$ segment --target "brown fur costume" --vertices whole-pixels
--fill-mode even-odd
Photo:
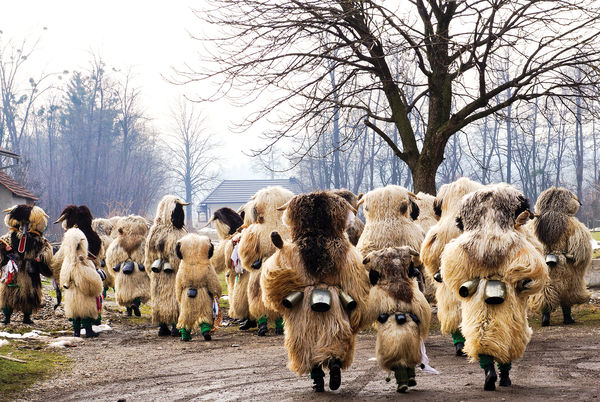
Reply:
[[[364,229],[364,223],[357,216],[353,216],[352,221],[346,228],[346,233],[351,243],[356,246],[361,235]],[[332,191],[335,194],[343,198],[351,205],[354,210],[358,210],[359,206],[359,197],[362,198],[362,194],[358,197],[350,191],[345,189],[337,189]]]
[[[418,251],[424,238],[423,229],[415,222],[419,214],[419,209],[415,201],[415,197],[402,187],[394,185],[387,186],[370,191],[361,198],[359,202],[363,207],[366,223],[362,234],[358,242],[357,247],[361,254],[365,255],[372,251],[388,247],[402,246],[407,245]]]
[[[101,295],[103,288],[102,281],[95,268],[93,263],[88,259],[88,242],[84,233],[80,229],[72,228],[65,233],[61,247],[63,249],[64,257],[61,269],[60,284],[63,289],[64,295],[64,305],[65,315],[69,318],[75,319],[82,318],[89,318],[96,319],[99,314],[97,306],[97,297]]]
[[[310,372],[313,367],[339,358],[342,368],[347,368],[352,363],[356,335],[359,329],[367,323],[367,302],[370,287],[360,254],[350,243],[345,233],[345,227],[350,207],[343,199],[328,192],[315,192],[294,197],[288,204],[283,218],[291,233],[291,241],[284,241],[280,248],[265,264],[261,282],[265,302],[268,307],[283,314],[286,323],[285,342],[289,357],[288,368],[300,375]],[[326,312],[314,312],[310,305],[310,295],[314,288],[328,289],[332,295],[331,309]],[[303,299],[301,303],[289,309],[282,307],[282,300],[295,290],[303,293]],[[357,306],[351,313],[344,309],[339,298],[340,289],[356,300]]]
[[[456,224],[456,219],[459,213],[461,200],[465,195],[485,187],[480,184],[465,178],[461,178],[454,182],[443,185],[438,192],[434,204],[434,210],[439,220],[427,233],[421,247],[420,256],[429,283],[433,283],[436,288],[437,314],[441,325],[440,331],[444,334],[451,334],[458,330],[461,322],[461,304],[457,295],[443,283],[438,283],[432,278],[440,269],[441,256],[445,246],[453,239],[458,237],[461,233]]]
[[[419,208],[419,215],[417,219],[417,222],[422,228],[425,234],[428,232],[430,228],[437,224],[438,218],[435,212],[433,207],[436,197],[432,195],[423,192],[419,192],[416,196],[415,201]]]
[[[540,194],[535,206],[536,217],[529,225],[542,244],[545,255],[552,254],[558,256],[558,263],[553,267],[549,267],[550,280],[542,293],[535,296],[530,304],[536,310],[547,309],[551,311],[560,306],[567,307],[578,304],[586,303],[590,297],[590,293],[587,289],[584,277],[591,263],[592,252],[591,243],[591,236],[588,229],[574,216],[579,209],[580,203],[575,195],[567,189],[551,187]]]
[[[499,363],[508,363],[522,356],[532,332],[528,325],[526,310],[528,296],[540,292],[549,277],[541,254],[524,233],[514,227],[522,214],[529,214],[527,200],[519,191],[506,184],[500,184],[482,189],[470,194],[463,199],[457,224],[464,229],[464,233],[446,245],[442,255],[441,272],[444,283],[457,295],[462,284],[472,279],[479,279],[478,288],[472,296],[462,297],[462,319],[461,328],[466,340],[464,351],[474,360],[480,355],[490,355]],[[501,304],[487,304],[484,300],[485,287],[488,280],[501,280],[506,286],[505,298]],[[529,281],[526,287],[521,286],[525,280]]]
[[[217,276],[208,259],[212,257],[213,247],[208,237],[194,234],[187,234],[177,242],[177,251],[181,260],[176,277],[176,293],[180,311],[177,324],[178,329],[185,328],[189,330],[195,329],[201,323],[207,323],[212,327],[214,322],[213,311],[213,297],[221,298],[222,288]],[[189,297],[187,292],[191,289],[197,290],[197,294],[193,297]]]
[[[177,241],[187,233],[184,227],[184,212],[183,207],[185,203],[177,197],[172,195],[165,195],[158,205],[153,224],[149,231],[145,246],[145,255],[144,264],[149,270],[155,260],[160,259],[170,262],[173,272],[166,272],[161,268],[159,272],[150,271],[152,310],[152,320],[154,324],[176,324],[179,315],[178,306],[175,290],[175,279],[180,261],[176,254],[175,249]]]
[[[277,231],[283,239],[289,239],[289,230],[283,223],[282,219],[283,212],[277,209],[288,202],[293,196],[292,192],[278,186],[263,188],[255,194],[253,203],[256,214],[256,222],[252,224],[242,231],[239,247],[239,254],[242,265],[249,275],[248,282],[248,299],[250,318],[257,319],[266,315],[269,320],[274,320],[280,317],[279,313],[266,307],[263,301],[260,284],[261,266],[276,250],[271,240],[271,233]]]
[[[420,346],[422,341],[426,339],[429,329],[431,314],[430,306],[418,287],[417,282],[414,278],[414,266],[413,259],[418,258],[418,253],[413,249],[405,246],[383,249],[369,253],[364,260],[366,268],[376,273],[377,283],[371,289],[369,297],[369,312],[372,320],[383,314],[390,316],[383,323],[378,322],[378,329],[376,345],[376,352],[377,360],[381,368],[393,371],[397,366],[410,367],[415,367],[421,363],[422,356]],[[396,321],[394,315],[402,312],[406,317],[406,323],[399,325]],[[409,315],[411,313],[417,317],[417,321]]]
[[[150,299],[150,288],[149,267],[145,265],[143,272],[140,268],[140,264],[144,263],[144,254],[145,238],[147,230],[147,224],[145,219],[140,216],[131,215],[129,216],[120,218],[115,227],[114,232],[118,235],[111,243],[106,254],[106,260],[107,270],[113,272],[115,279],[115,299],[118,304],[125,307],[130,307],[135,299],[140,299],[140,302],[145,303]],[[133,272],[129,274],[124,273],[122,268],[126,262],[135,262]],[[118,271],[113,270],[118,266]]]
[[[0,307],[20,311],[27,315],[25,321],[29,320],[29,315],[41,307],[42,297],[42,289],[40,274],[52,278],[52,272],[49,266],[53,256],[51,244],[44,238],[43,233],[47,225],[47,215],[40,207],[27,205],[16,205],[6,210],[5,223],[9,229],[8,233],[0,238],[0,254],[2,261],[0,266],[4,267],[11,258],[18,268],[10,285],[0,281]],[[19,245],[22,240],[25,235],[25,241],[23,253],[19,252]],[[10,317],[5,317],[7,322]]]
[[[106,252],[111,243],[114,238],[112,234],[113,232],[113,222],[108,219],[102,218],[97,218],[92,220],[92,229],[97,233],[100,238],[102,243],[102,247],[104,251],[104,263],[106,258]],[[104,264],[102,267],[108,277],[103,281],[104,287],[109,288],[115,288],[115,278],[114,271]]]

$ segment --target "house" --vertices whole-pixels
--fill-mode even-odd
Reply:
[[[39,199],[35,195],[25,188],[2,170],[15,165],[10,166],[6,166],[0,167],[0,212],[17,204],[27,204],[32,205]],[[13,159],[18,163],[20,156],[3,148],[0,148],[0,156]]]
[[[248,202],[257,191],[268,186],[280,186],[290,190],[295,194],[299,194],[303,192],[302,184],[295,178],[287,179],[257,180],[223,180],[204,200],[200,202],[197,208],[198,220],[200,227],[204,226],[212,216],[215,211],[223,207],[228,207],[236,211],[243,205]]]

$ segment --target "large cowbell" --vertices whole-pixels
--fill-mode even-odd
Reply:
[[[310,300],[311,310],[318,312],[324,312],[328,311],[331,307],[332,298],[330,290],[325,289],[314,289],[311,293]]]
[[[501,304],[504,302],[506,295],[506,286],[504,282],[497,280],[488,280],[486,283],[484,293],[484,299],[486,304],[494,305]]]

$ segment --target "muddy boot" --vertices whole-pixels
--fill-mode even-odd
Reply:
[[[336,390],[340,387],[341,383],[341,363],[339,359],[335,359],[329,362],[329,373],[330,377],[329,386],[330,390]]]
[[[459,357],[465,357],[466,355],[463,350],[464,348],[464,343],[460,342],[459,342],[454,345],[455,346],[456,356]]]
[[[10,319],[13,312],[13,309],[9,307],[3,307],[2,310],[4,317],[2,323],[6,325],[10,324]]]
[[[267,324],[268,321],[266,316],[262,316],[264,317],[259,318],[258,323],[258,330],[257,335],[260,336],[264,336],[266,335],[268,331]]]
[[[465,357],[466,355],[464,352],[464,344],[466,340],[459,329],[451,334],[453,341],[454,346],[455,348],[455,352],[457,357]]]
[[[177,328],[176,324],[172,324],[171,335],[171,336],[175,337],[179,337],[180,335],[179,330]]]
[[[140,309],[139,309],[141,302],[142,301],[138,298],[135,298],[133,302],[131,307],[136,317],[140,317],[141,315]]]
[[[181,335],[181,341],[190,341],[191,339],[191,333],[186,328],[182,328],[178,330]]]
[[[497,376],[494,365],[494,360],[492,356],[486,355],[479,355],[479,359],[480,367],[484,369],[485,375],[484,390],[489,391],[495,391],[496,387],[495,384],[497,380]]]
[[[132,315],[132,308],[130,307],[126,307],[126,315],[129,317],[133,316]]]
[[[413,367],[409,367],[411,368],[407,368],[408,380],[408,385],[409,387],[413,387],[417,385],[416,378],[415,368]]]
[[[511,364],[509,363],[507,364],[498,364],[498,367],[500,372],[500,376],[499,385],[504,387],[511,386],[511,381],[509,376],[509,372],[511,368]]]
[[[313,367],[310,374],[310,378],[312,378],[314,383],[313,388],[316,392],[324,392],[324,375],[325,375],[321,367],[320,366],[316,366],[314,367]]]
[[[172,333],[171,332],[168,327],[167,324],[161,323],[159,326],[158,336],[165,337],[163,336],[168,336]]]
[[[31,313],[24,313],[23,324],[26,324],[31,325],[35,323],[31,320]]]
[[[275,334],[278,335],[283,335],[284,333],[284,322],[282,316],[275,321]]]
[[[563,324],[568,325],[576,323],[571,314],[571,308],[569,307],[564,307],[563,305],[562,309],[563,315]]]
[[[550,312],[543,312],[542,314],[541,325],[542,327],[546,327],[550,325]]]
[[[211,327],[208,323],[204,322],[203,321],[200,325],[201,333],[206,341],[211,341],[212,339],[210,332],[211,331]]]
[[[86,332],[85,338],[92,338],[97,337],[100,335],[99,334],[93,331],[92,327],[93,319],[84,319],[83,318],[82,323]]]
[[[394,372],[395,377],[397,384],[397,392],[399,393],[403,393],[407,392],[408,388],[408,386],[409,376],[406,368],[402,366],[397,366],[392,368]]]
[[[239,328],[241,330],[248,330],[257,326],[257,322],[255,320],[251,320],[248,318],[242,322]]]
[[[73,332],[73,336],[76,337],[80,337],[81,323],[81,319],[72,319]]]

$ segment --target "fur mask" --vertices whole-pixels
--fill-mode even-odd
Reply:
[[[372,285],[378,286],[384,290],[393,298],[408,303],[412,303],[414,279],[419,273],[414,264],[414,260],[418,259],[419,253],[412,248],[407,246],[402,247],[390,247],[368,253],[364,259],[363,263],[369,271],[369,275]]]
[[[20,205],[16,205],[3,211],[7,213],[4,220],[7,227],[19,230],[25,225],[27,225],[29,231],[35,231],[41,234],[46,229],[48,216],[41,207],[22,204]]]
[[[185,215],[183,207],[190,204],[184,202],[179,198],[173,195],[165,195],[158,204],[155,219],[155,224],[171,225],[178,229],[182,229],[185,222]]]
[[[537,237],[541,242],[550,247],[560,240],[563,235],[567,233],[570,217],[575,215],[581,205],[575,194],[564,188],[551,187],[541,193],[536,202],[535,209],[537,216],[534,224]]]
[[[388,186],[370,191],[360,198],[358,205],[363,205],[364,212],[367,222],[372,222],[405,218],[412,220],[416,220],[419,215],[419,208],[415,201],[416,196],[401,186],[389,185]]]
[[[214,250],[214,246],[208,237],[195,234],[188,234],[184,236],[177,242],[175,251],[178,258],[187,263],[196,264],[204,261],[207,262],[212,257]]]

